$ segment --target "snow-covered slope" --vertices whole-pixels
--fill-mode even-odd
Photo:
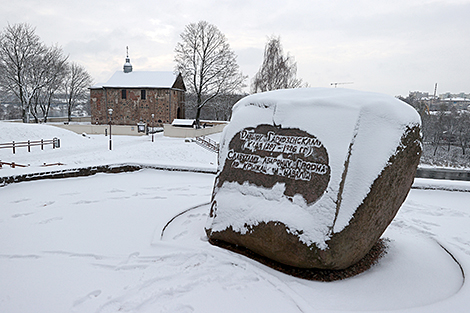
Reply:
[[[181,138],[167,138],[160,133],[155,135],[155,141],[151,143],[150,136],[112,136],[113,150],[109,150],[108,137],[103,135],[89,135],[85,136],[50,125],[45,125],[14,123],[0,122],[0,143],[14,142],[33,140],[59,138],[61,146],[58,150],[49,145],[42,150],[39,146],[31,147],[31,152],[27,153],[27,148],[18,148],[15,155],[11,149],[0,149],[0,160],[9,163],[30,164],[29,168],[17,168],[13,169],[4,166],[0,172],[0,176],[6,176],[32,172],[50,171],[56,169],[83,167],[95,165],[122,163],[130,163],[151,164],[173,166],[190,166],[208,169],[215,169],[217,155]],[[49,164],[62,162],[63,166],[43,167],[44,163]],[[215,134],[213,138],[217,139],[219,135]]]

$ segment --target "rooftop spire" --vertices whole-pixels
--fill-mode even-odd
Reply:
[[[128,73],[132,72],[132,65],[131,65],[129,56],[128,51],[128,46],[126,46],[126,60],[124,65],[123,68],[124,73]]]

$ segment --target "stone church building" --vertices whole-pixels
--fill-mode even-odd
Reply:
[[[108,124],[110,118],[108,109],[112,109],[112,123],[116,125],[135,125],[140,122],[146,123],[150,126],[162,126],[163,124],[170,123],[177,118],[181,119],[185,117],[185,93],[186,89],[181,74],[177,74],[167,71],[133,71],[128,54],[122,70],[115,73],[106,83],[90,87],[91,122],[94,124]]]

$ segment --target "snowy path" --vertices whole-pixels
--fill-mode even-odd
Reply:
[[[462,281],[461,270],[449,255],[438,246],[436,240],[453,252],[466,270],[470,269],[470,237],[468,231],[470,223],[470,193],[429,190],[412,190],[409,197],[385,235],[392,240],[389,252],[375,268],[352,279],[330,283],[306,281],[284,275],[237,254],[212,246],[206,242],[203,230],[208,207],[214,176],[209,174],[169,172],[148,169],[128,174],[99,174],[89,177],[19,183],[0,188],[1,203],[0,220],[0,312],[241,312],[351,312],[392,310],[415,312],[465,312],[470,302],[470,291]],[[196,205],[202,205],[174,219],[166,228],[161,239],[162,228],[176,215]],[[420,183],[435,184],[433,180]]]

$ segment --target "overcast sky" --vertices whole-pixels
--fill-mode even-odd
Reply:
[[[262,61],[264,47],[268,37],[273,35],[280,36],[284,50],[295,58],[298,68],[297,76],[313,87],[331,87],[332,82],[353,82],[341,87],[399,95],[408,95],[409,91],[426,91],[433,94],[434,84],[438,82],[438,93],[451,92],[470,92],[470,0],[353,0],[271,0],[267,1],[233,0],[164,1],[156,0],[71,1],[67,0],[1,0],[0,25],[2,29],[8,24],[28,23],[36,28],[36,32],[47,45],[60,44],[70,60],[84,65],[96,83],[105,82],[115,71],[122,70],[128,45],[133,70],[174,70],[174,48],[185,25],[203,20],[215,25],[225,34],[231,47],[238,56],[238,62],[243,73],[249,77],[246,83],[250,84]]]

